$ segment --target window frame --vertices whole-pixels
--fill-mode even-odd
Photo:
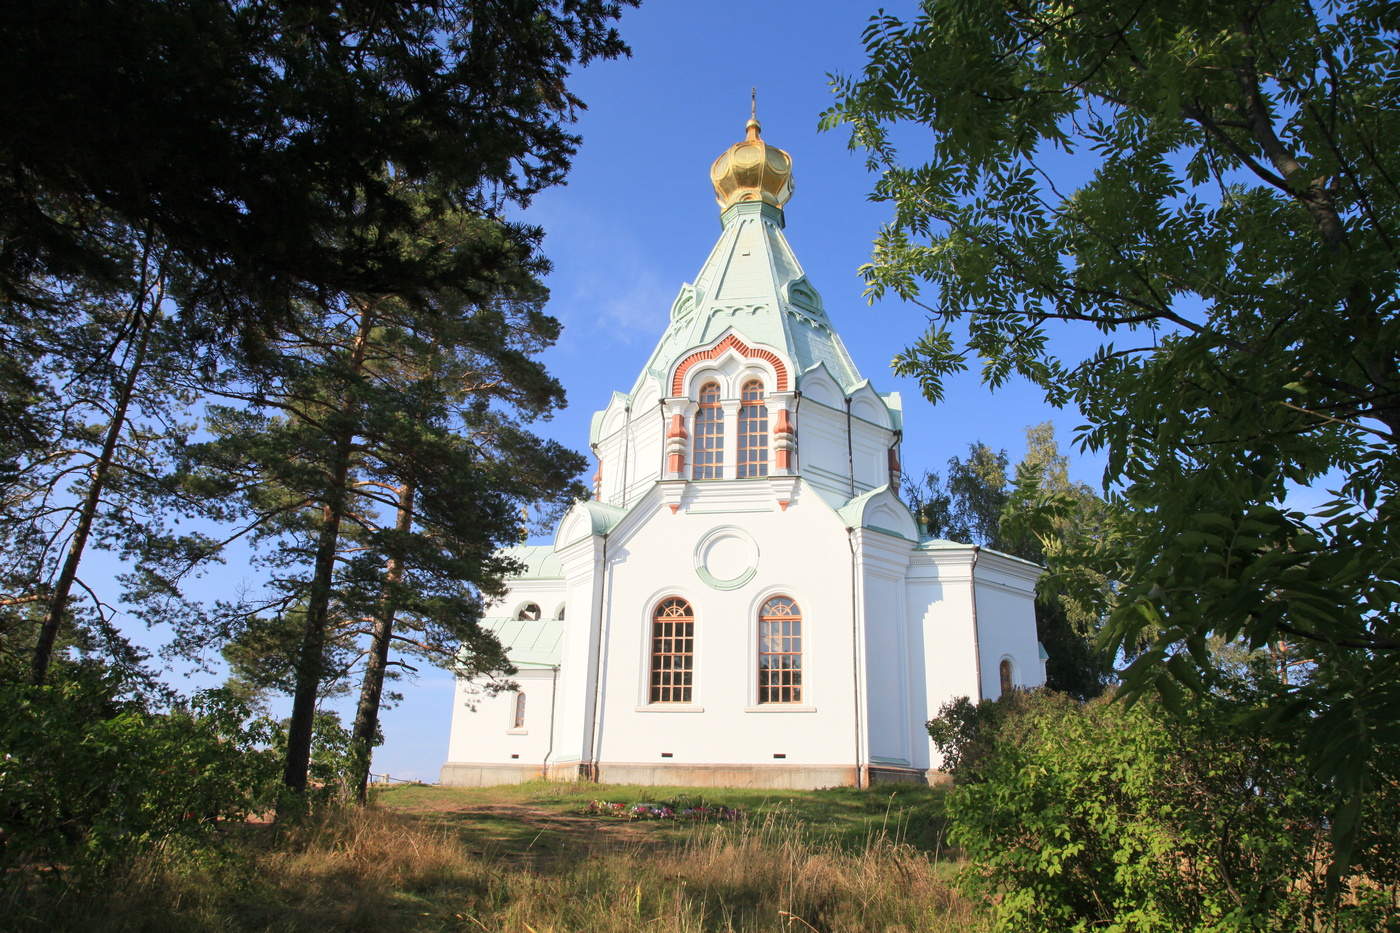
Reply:
[[[511,724],[509,732],[517,734],[526,732],[526,700],[527,696],[525,690],[518,690],[513,693],[510,709],[510,720]]]
[[[767,394],[763,380],[757,377],[749,377],[742,382],[739,394],[740,403],[736,416],[735,478],[755,478],[768,476],[770,464],[769,426],[769,412],[766,403]],[[755,386],[756,393],[751,399],[750,392]]]
[[[673,592],[651,601],[646,626],[644,675],[642,686],[644,704],[650,708],[686,708],[694,706],[697,690],[697,615],[693,601],[686,597]],[[664,610],[672,603],[683,603],[688,612],[689,634],[682,636],[661,636],[657,629]],[[688,684],[659,683],[656,675],[663,670],[674,672],[679,670],[675,667],[659,668],[656,661],[659,657],[689,657],[689,667],[682,670],[689,675]],[[688,640],[688,651],[658,653],[657,648],[659,638],[682,639]],[[663,691],[683,691],[683,697],[660,698]]]
[[[724,478],[725,454],[725,431],[723,401],[723,386],[720,380],[712,376],[701,384],[696,394],[696,407],[691,419],[691,443],[690,480],[715,480]],[[715,443],[711,446],[702,448],[702,438],[714,438]],[[702,431],[702,423],[707,427],[712,424],[715,429]],[[707,400],[706,395],[713,388],[713,397]],[[709,413],[703,423],[701,414]],[[701,463],[702,454],[705,458],[705,463]]]
[[[1014,659],[1005,654],[999,661],[998,669],[999,683],[999,696],[1004,696],[1016,690],[1016,667]]]
[[[806,681],[807,665],[807,633],[800,601],[784,591],[765,595],[759,602],[753,614],[754,623],[752,644],[754,652],[752,665],[754,684],[752,697],[754,706],[764,708],[803,708],[810,695]],[[796,670],[796,684],[765,684],[763,659],[767,656],[786,657],[796,656],[796,667],[774,668],[769,670]],[[764,624],[782,620],[794,621],[797,627],[796,636],[781,632],[776,636],[783,647],[788,647],[788,639],[796,637],[797,651],[764,651]],[[793,616],[768,615],[767,608],[778,601],[786,601],[795,611]],[[796,692],[785,699],[765,699],[764,690]]]

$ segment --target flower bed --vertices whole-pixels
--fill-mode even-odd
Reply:
[[[678,801],[658,803],[639,802],[630,804],[600,800],[593,800],[580,811],[584,814],[624,820],[681,820],[707,822],[730,822],[743,820],[744,812],[734,808],[708,804],[703,802],[689,803]]]

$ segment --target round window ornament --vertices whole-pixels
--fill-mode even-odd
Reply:
[[[697,575],[706,585],[719,590],[733,590],[745,585],[756,575],[759,556],[758,546],[749,533],[735,526],[722,526],[712,530],[699,540],[695,550],[694,564]]]

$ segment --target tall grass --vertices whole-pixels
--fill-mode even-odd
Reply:
[[[973,931],[981,926],[978,915],[947,883],[948,868],[921,851],[879,832],[856,850],[812,839],[791,817],[775,814],[754,823],[703,827],[679,843],[598,844],[582,851],[536,856],[528,848],[487,857],[470,851],[448,825],[372,808],[328,812],[296,829],[254,837],[238,835],[222,855],[165,849],[152,851],[106,891],[49,905],[37,927],[72,926],[94,931],[137,930],[463,930],[511,933],[635,933],[723,931],[860,931]],[[9,916],[40,920],[33,911],[21,909]]]

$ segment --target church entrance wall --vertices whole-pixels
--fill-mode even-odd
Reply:
[[[696,484],[678,511],[644,500],[637,509],[650,511],[643,523],[619,536],[606,597],[602,700],[597,732],[603,781],[798,788],[854,784],[856,759],[851,635],[850,554],[844,528],[818,496],[802,489],[784,509],[766,492],[768,480],[751,483]],[[758,689],[759,615],[770,599],[790,600],[801,617],[801,696],[794,702],[769,702]],[[693,677],[688,699],[658,703],[649,692],[652,618],[658,607],[672,599],[685,600],[693,621]]]

